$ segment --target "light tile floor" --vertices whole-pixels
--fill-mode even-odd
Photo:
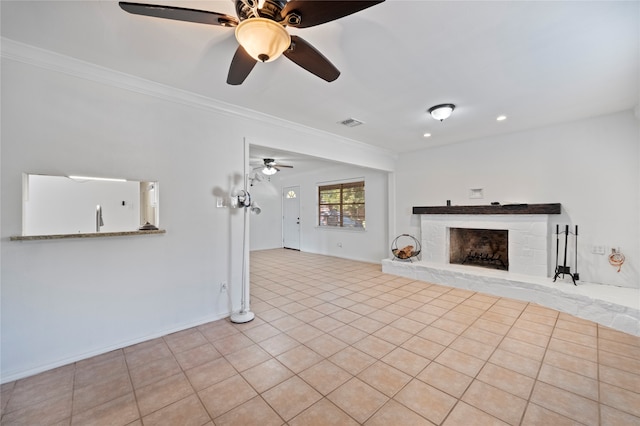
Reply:
[[[252,307],[257,316],[251,323],[239,325],[221,320],[101,355],[31,377],[2,385],[2,424],[41,425],[284,425],[298,426],[321,425],[640,425],[640,338],[626,334],[534,304],[382,274],[379,265],[279,249],[251,252]]]

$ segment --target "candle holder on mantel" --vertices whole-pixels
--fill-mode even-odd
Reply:
[[[401,234],[392,241],[391,250],[394,257],[392,260],[408,261],[412,263],[412,258],[418,258],[421,251],[421,244],[416,238],[408,234]]]

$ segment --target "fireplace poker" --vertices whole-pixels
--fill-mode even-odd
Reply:
[[[577,244],[578,232],[578,225],[575,225],[575,272],[573,275],[574,283],[574,285],[576,280],[579,280],[579,276],[577,267],[578,265],[578,248]]]
[[[555,270],[557,273],[558,267],[559,249],[559,224],[556,224],[556,261]],[[555,277],[554,280],[555,282]]]

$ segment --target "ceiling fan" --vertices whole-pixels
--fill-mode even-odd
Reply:
[[[282,54],[301,67],[328,82],[335,81],[341,72],[321,53],[301,37],[289,34],[285,27],[306,28],[332,21],[355,13],[384,1],[379,0],[235,0],[237,18],[222,13],[177,7],[126,2],[119,2],[120,7],[129,13],[167,19],[227,27],[235,27],[235,35],[239,45],[232,60],[226,82],[231,85],[238,85],[242,84],[257,62],[269,62],[275,60]]]
[[[294,168],[290,165],[278,164],[274,159],[266,158],[262,160],[265,165],[254,168],[253,170],[261,170],[263,174],[268,175],[272,175],[280,171],[280,168]]]

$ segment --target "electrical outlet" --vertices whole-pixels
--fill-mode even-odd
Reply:
[[[342,244],[343,243],[339,242],[337,243],[337,247],[338,247],[342,248]]]
[[[226,282],[221,282],[220,285],[220,292],[226,292],[228,290],[228,286]]]

